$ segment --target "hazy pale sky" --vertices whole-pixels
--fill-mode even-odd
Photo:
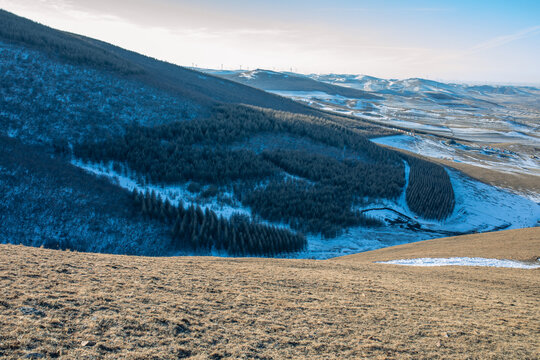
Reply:
[[[310,0],[231,0],[227,1],[207,0],[190,1],[178,0],[0,0],[0,8],[56,28],[92,37],[180,65],[232,69],[260,68],[297,71],[304,73],[341,73],[364,74],[387,78],[423,77],[434,79],[456,81],[540,84],[540,0],[468,0],[442,1],[396,0],[392,1]]]

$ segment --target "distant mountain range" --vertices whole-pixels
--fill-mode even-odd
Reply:
[[[284,73],[258,69],[250,71],[226,71],[202,70],[208,73],[237,82],[265,90],[306,91],[320,91],[332,95],[338,95],[346,97],[372,99],[380,99],[379,96],[351,87],[345,87],[322,81],[319,81],[310,77],[292,73]]]
[[[338,74],[311,74],[307,75],[288,72],[281,72],[259,69],[246,71],[242,70],[224,70],[198,69],[201,71],[261,89],[267,90],[290,91],[320,91],[332,95],[339,95],[350,98],[365,99],[380,99],[387,95],[398,95],[408,97],[413,97],[421,94],[441,100],[454,100],[461,97],[496,94],[509,95],[538,96],[540,89],[530,86],[486,85],[470,85],[451,83],[445,83],[419,78],[401,79],[385,79],[364,75]]]
[[[487,94],[491,93],[506,94],[510,95],[515,94],[526,94],[540,90],[534,87],[524,86],[472,85],[449,83],[445,83],[419,78],[401,79],[403,80],[391,79],[384,79],[363,75],[342,75],[330,74],[328,75],[309,75],[309,77],[320,81],[359,89],[371,92],[385,91],[390,91],[396,94],[403,94],[431,92],[444,92],[457,95],[461,94],[465,91],[469,91]]]
[[[372,121],[385,126],[389,126],[403,130],[412,130],[458,140],[481,140],[470,134],[478,133],[478,129],[484,129],[486,134],[492,135],[482,138],[481,142],[513,142],[521,140],[529,145],[534,143],[538,137],[539,125],[537,120],[540,115],[540,89],[528,86],[471,85],[439,82],[420,78],[402,79],[382,79],[371,76],[346,74],[306,75],[287,72],[278,72],[258,69],[250,71],[224,71],[200,69],[205,72],[296,100],[322,110]]]

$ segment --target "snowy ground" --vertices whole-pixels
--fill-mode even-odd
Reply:
[[[540,106],[537,100],[540,90],[531,88],[513,88],[514,94],[507,94],[468,87],[463,85],[436,83],[420,79],[412,79],[394,82],[380,79],[373,80],[356,77],[343,78],[331,76],[320,76],[317,80],[374,92],[382,98],[377,100],[348,98],[319,91],[283,91],[275,90],[270,92],[293,99],[324,110],[355,116],[387,126],[416,131],[431,135],[416,136],[412,139],[402,138],[389,138],[387,145],[403,148],[426,156],[448,159],[511,173],[540,175],[540,158],[537,149],[540,144],[539,127]],[[471,143],[476,145],[448,144],[446,138],[452,138],[460,142]],[[437,94],[444,97],[432,97]],[[452,98],[445,98],[450,94]]]
[[[429,220],[418,218],[408,208],[402,195],[397,201],[383,200],[369,204],[366,208],[379,207],[389,207],[410,217],[420,224],[422,229],[417,231],[409,229],[404,225],[388,225],[381,228],[351,228],[345,233],[333,239],[327,240],[317,236],[308,236],[308,247],[306,251],[293,257],[323,259],[378,249],[380,248],[453,235],[452,233],[482,232],[503,229],[513,229],[537,226],[540,219],[540,205],[530,200],[504,190],[484,184],[466,177],[455,171],[449,171],[456,196],[456,204],[454,212],[448,219],[441,221]],[[386,211],[381,217],[389,219],[396,217],[394,213]]]
[[[389,207],[411,218],[420,225],[423,229],[443,234],[447,232],[465,233],[470,232],[484,232],[500,228],[511,229],[535,226],[540,218],[540,205],[535,202],[512,193],[474,180],[456,171],[447,169],[455,192],[456,202],[454,211],[447,219],[439,221],[423,219],[416,216],[407,206],[404,193],[395,201],[380,199],[360,208],[362,209]],[[408,181],[408,166],[406,166],[406,173]],[[367,213],[373,216],[373,211]]]
[[[536,264],[529,264],[511,260],[506,260],[483,258],[454,257],[452,258],[426,258],[406,259],[386,261],[378,262],[378,263],[399,265],[427,267],[436,266],[470,266],[493,267],[513,268],[524,269],[533,269],[540,268],[540,263]]]
[[[188,184],[169,186],[163,186],[151,184],[142,184],[134,179],[135,177],[129,170],[127,175],[123,175],[113,170],[112,163],[104,164],[92,164],[74,160],[72,164],[98,176],[103,176],[108,178],[117,185],[130,191],[136,189],[141,192],[149,191],[153,191],[164,200],[168,199],[176,207],[181,199],[185,207],[189,207],[192,204],[199,204],[204,211],[207,207],[219,216],[221,215],[228,219],[234,213],[240,213],[250,215],[249,209],[242,207],[231,195],[226,193],[221,197],[222,201],[214,197],[206,200],[198,199],[196,195],[187,190]]]
[[[487,146],[480,146],[466,145],[458,143],[451,143],[432,136],[412,135],[396,135],[373,139],[370,139],[376,143],[410,151],[422,155],[434,158],[445,159],[451,160],[457,162],[461,162],[505,172],[523,174],[530,174],[540,176],[540,159],[536,156],[529,156],[511,151]]]
[[[346,255],[407,243],[452,235],[452,233],[479,232],[501,229],[509,229],[536,226],[540,220],[540,205],[517,195],[476,181],[466,177],[455,171],[449,171],[456,196],[456,206],[453,214],[445,221],[433,221],[417,218],[406,205],[404,192],[396,201],[386,200],[371,201],[364,209],[386,207],[397,210],[422,226],[420,230],[409,229],[405,224],[391,224],[397,215],[391,211],[374,210],[367,213],[378,217],[388,224],[382,227],[372,228],[355,227],[350,228],[343,234],[333,239],[324,239],[317,235],[307,235],[308,246],[305,251],[284,257],[323,259]],[[129,190],[136,188],[140,191],[153,190],[164,198],[176,205],[181,198],[185,206],[197,203],[203,208],[208,207],[219,215],[229,218],[234,212],[250,215],[250,209],[239,204],[230,193],[205,200],[201,200],[187,190],[187,184],[172,186],[143,185],[134,180],[135,176],[128,171],[126,176],[114,171],[112,165],[87,164],[74,160],[73,164],[99,176],[104,176],[120,186]],[[269,223],[281,227],[288,227],[283,224]],[[406,166],[406,175],[408,175],[408,166]]]

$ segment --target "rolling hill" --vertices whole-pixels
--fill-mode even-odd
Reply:
[[[286,91],[322,92],[328,94],[352,98],[376,100],[382,98],[374,94],[353,88],[340,86],[315,80],[309,77],[291,73],[284,73],[260,69],[249,71],[225,71],[202,69],[205,73],[214,74],[222,78],[224,78],[260,89],[271,91],[275,90]]]
[[[161,258],[118,256],[0,245],[0,285],[4,291],[0,304],[0,324],[2,328],[0,356],[7,359],[36,358],[216,359],[239,358],[284,359],[352,359],[365,358],[438,359],[488,358],[499,359],[534,359],[540,355],[538,308],[539,270],[471,267],[408,267],[373,263],[374,260],[415,257],[468,255],[506,258],[505,251],[515,260],[528,260],[537,256],[539,232],[537,228],[437,240],[326,261],[263,259],[230,259],[203,257],[173,257]]]
[[[432,162],[384,148],[370,139],[396,133],[376,124],[353,116],[341,116],[239,83],[152,59],[93,39],[58,31],[2,11],[0,30],[0,90],[0,143],[4,152],[1,162],[0,182],[6,190],[0,193],[0,217],[7,225],[0,242],[85,251],[147,255],[199,255],[327,258],[403,242],[496,229],[532,226],[536,223],[538,206],[495,189],[485,187]],[[317,86],[322,90],[366,97],[363,101],[379,102],[360,90],[348,89],[282,73],[277,83],[285,81],[290,86]],[[277,75],[259,71],[249,75],[271,83]],[[488,207],[489,217],[476,211]],[[107,237],[95,236],[102,230]],[[503,209],[494,210],[502,201]]]
[[[540,89],[530,86],[504,85],[475,85],[448,83],[418,78],[404,79],[383,79],[370,76],[344,74],[304,75],[286,72],[280,73],[261,70],[249,71],[219,71],[203,70],[226,78],[230,78],[310,105],[324,111],[337,113],[344,117],[366,120],[401,131],[402,135],[374,141],[393,148],[418,154],[463,171],[481,181],[515,190],[534,199],[538,199],[538,177],[540,173],[540,159],[537,154],[539,141],[537,120],[540,113],[537,100],[540,95]],[[360,94],[347,94],[315,84],[331,85],[341,89],[358,90]]]
[[[290,359],[397,358],[403,359],[466,358],[523,359],[540,357],[538,310],[539,270],[471,267],[410,267],[374,262],[420,258],[479,257],[511,260],[534,266],[538,264],[540,228],[515,229],[538,225],[540,205],[515,194],[483,184],[428,159],[378,145],[378,138],[397,133],[376,123],[389,109],[388,100],[439,106],[464,102],[463,92],[480,94],[481,100],[466,100],[469,107],[507,109],[487,99],[529,95],[534,89],[472,87],[458,91],[447,85],[416,79],[392,83],[369,77],[344,81],[262,71],[207,74],[160,61],[97,40],[52,29],[0,10],[0,329],[0,358],[155,359],[225,359],[229,358]],[[301,102],[264,91],[265,89],[293,97]],[[348,111],[361,111],[370,121]],[[448,145],[470,149],[460,142]],[[498,229],[514,230],[477,234]]]
[[[230,81],[162,62],[95,40],[55,30],[2,11],[0,73],[2,78],[0,123],[1,141],[6,152],[0,180],[10,189],[2,194],[2,218],[10,225],[2,241],[81,250],[145,254],[206,253],[275,255],[299,251],[307,246],[304,233],[334,238],[349,226],[381,226],[382,222],[364,215],[355,206],[361,196],[396,199],[405,184],[403,161],[398,154],[373,144],[366,137],[387,134],[388,130],[357,119],[340,118],[285,98]],[[446,217],[453,207],[453,196],[447,175],[436,166],[416,161],[412,167],[426,167],[443,182],[432,182],[445,203],[442,207],[429,197],[414,198],[416,210],[429,217]],[[80,186],[99,169],[111,169],[120,179],[108,191],[117,193],[110,198],[123,198],[112,206],[100,186],[89,186],[85,193]],[[122,234],[142,217],[159,235],[120,239]],[[77,224],[111,230],[110,240],[105,244],[92,243],[90,232],[77,232]],[[112,211],[123,204],[117,218],[106,221],[95,207],[99,201]],[[20,170],[29,175],[20,184],[13,180],[21,175]],[[15,193],[27,193],[16,202],[12,200]],[[51,207],[33,206],[34,202],[51,203]],[[17,226],[17,218],[28,219],[23,226]],[[25,154],[33,154],[34,162],[26,162]],[[126,203],[126,189],[133,193]],[[71,176],[64,176],[63,165]],[[62,189],[52,188],[58,182]]]
[[[46,55],[54,61],[59,61],[77,66],[86,67],[108,72],[125,80],[132,81],[163,90],[188,100],[203,107],[211,105],[217,102],[240,103],[300,113],[313,113],[312,109],[284,98],[280,97],[249,87],[244,86],[212,76],[135,53],[104,42],[78,35],[59,31],[17,16],[4,10],[0,10],[0,40],[13,45],[20,45],[27,49],[36,50]]]

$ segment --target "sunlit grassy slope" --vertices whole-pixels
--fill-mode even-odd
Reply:
[[[59,357],[69,359],[175,359],[182,358],[205,359],[243,358],[248,359],[344,359],[378,358],[383,359],[534,359],[540,356],[538,308],[539,309],[540,270],[459,267],[421,268],[374,264],[372,260],[409,257],[466,255],[504,257],[526,260],[538,255],[540,232],[537,228],[437,240],[327,261],[256,259],[132,257],[58,251],[9,245],[0,245],[0,329],[0,357],[10,359],[29,357]]]
[[[475,234],[416,242],[372,251],[338,258],[340,260],[358,262],[368,262],[427,257],[439,258],[454,257],[480,257],[500,259],[509,259],[528,262],[535,261],[540,258],[540,227],[515,230],[510,230],[480,234]]]

